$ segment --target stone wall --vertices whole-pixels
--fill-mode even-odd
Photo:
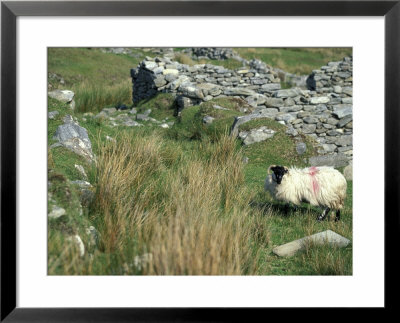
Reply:
[[[238,55],[234,50],[230,48],[210,47],[203,48],[199,47],[195,47],[193,48],[185,48],[184,52],[195,59],[204,59],[223,60],[238,57]]]
[[[288,89],[281,89],[279,71],[259,61],[250,61],[249,66],[234,70],[230,70],[223,67],[209,64],[202,64],[191,66],[172,61],[169,57],[151,59],[147,58],[141,62],[137,68],[131,70],[133,85],[133,99],[134,103],[153,96],[159,92],[165,92],[172,93],[176,98],[176,102],[179,111],[186,107],[216,98],[230,96],[239,97],[245,100],[253,109],[252,113],[244,117],[241,123],[257,118],[269,117],[287,126],[287,134],[296,137],[301,133],[313,137],[320,145],[318,153],[322,155],[310,160],[311,165],[331,165],[337,167],[347,165],[352,158],[352,134],[353,130],[352,115],[352,58],[348,57],[338,62],[331,62],[311,74],[309,83],[315,85],[315,90],[311,90],[295,87]]]

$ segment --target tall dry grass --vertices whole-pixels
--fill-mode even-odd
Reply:
[[[241,153],[235,150],[235,140],[224,135],[218,143],[205,143],[201,145],[198,152],[170,151],[163,149],[166,144],[162,138],[156,135],[130,138],[125,136],[118,138],[117,143],[107,143],[101,147],[98,162],[97,190],[95,206],[104,251],[121,253],[130,269],[133,255],[148,252],[152,254],[152,261],[142,269],[142,274],[163,275],[236,275],[245,273],[250,274],[256,272],[257,250],[253,250],[252,237],[257,222],[251,220],[249,205],[250,196],[244,190],[244,179]],[[127,248],[132,248],[132,252],[127,252]]]

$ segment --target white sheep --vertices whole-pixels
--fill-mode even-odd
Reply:
[[[307,202],[315,206],[319,206],[325,208],[321,215],[317,217],[317,221],[322,221],[331,209],[336,211],[335,221],[340,220],[340,211],[343,207],[346,196],[347,184],[346,180],[340,172],[331,167],[313,167],[301,169],[273,165],[268,168],[268,174],[271,170],[273,173],[267,176],[264,187],[267,192],[268,190],[275,199],[293,203],[298,206],[302,202]]]

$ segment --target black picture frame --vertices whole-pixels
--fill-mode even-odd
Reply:
[[[262,1],[95,1],[69,2],[45,1],[41,2],[5,1],[1,3],[1,287],[1,321],[8,322],[133,322],[236,321],[242,313],[251,320],[252,315],[261,314],[262,309],[240,309],[216,308],[212,309],[178,308],[22,308],[16,307],[16,188],[16,136],[17,132],[16,115],[16,20],[18,16],[384,16],[385,22],[385,157],[384,171],[380,165],[370,165],[371,173],[365,176],[384,176],[385,184],[385,310],[397,309],[395,298],[391,292],[400,284],[394,262],[398,255],[397,244],[394,238],[399,238],[399,179],[399,124],[400,96],[400,1]]]

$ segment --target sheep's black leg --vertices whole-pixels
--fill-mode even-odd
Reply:
[[[327,217],[325,216],[329,213],[330,209],[328,206],[317,218],[318,221],[322,221]]]
[[[338,222],[340,219],[340,210],[338,210],[336,211],[335,222]]]

